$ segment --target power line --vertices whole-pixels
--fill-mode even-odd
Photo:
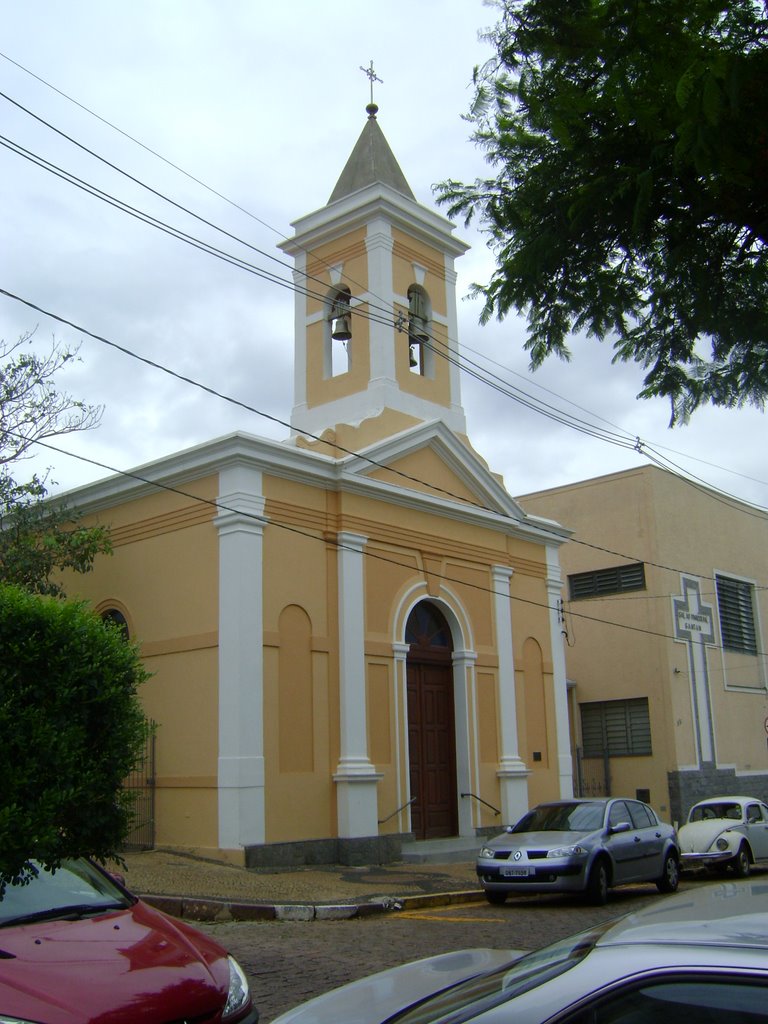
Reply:
[[[97,113],[93,110],[4,53],[0,52],[1,57],[64,98],[79,108],[178,172],[258,223],[282,237],[282,233],[244,207],[234,201],[172,161]]]
[[[1,294],[124,354],[208,394],[284,427],[292,429],[287,421],[225,394],[186,375],[172,369],[163,364],[135,352],[127,347],[89,330],[1,287]],[[714,577],[642,559],[570,536],[571,542],[617,557],[635,561],[641,561],[650,566],[678,574],[688,572],[702,579],[714,580]],[[424,481],[361,453],[347,448],[334,442],[333,447],[347,455],[357,458],[402,479],[423,486]],[[486,506],[433,484],[427,484],[434,490],[462,504],[517,522],[506,513]],[[535,528],[544,535],[549,534],[559,541],[564,541],[562,533],[551,531],[537,521]],[[311,439],[329,444],[321,436],[305,433]],[[82,456],[82,461],[92,461]]]
[[[306,539],[317,540],[326,545],[331,542],[338,550],[353,550],[336,537],[330,536],[323,530],[318,534],[243,509],[230,506],[218,499],[210,499],[142,475],[134,471],[121,470],[100,461],[73,453],[44,441],[37,439],[34,443],[44,448],[89,464],[109,472],[116,476],[125,477],[158,489],[181,496],[196,503],[210,506],[219,511],[231,512],[266,526],[272,525]],[[558,610],[549,604],[495,590],[495,588],[435,571],[432,575],[445,582],[468,588],[492,595],[506,597],[512,603],[523,604],[551,612]],[[672,634],[590,616],[569,608],[567,614],[574,618],[658,638],[676,641],[676,637]],[[404,562],[392,557],[371,551],[366,545],[362,551],[366,558],[385,563],[414,572],[413,562]],[[713,648],[723,650],[722,646],[712,644]]]
[[[655,452],[651,445],[619,428],[620,434],[605,430],[555,408],[550,404],[535,398],[521,389],[513,387],[496,375],[487,371],[458,352],[458,344],[454,343],[455,356],[451,357],[451,342],[447,335],[445,344],[449,359],[462,371],[530,410],[545,416],[554,422],[617,446],[636,450],[658,464],[664,457]],[[159,220],[88,184],[27,150],[10,143],[9,148],[47,170],[82,188],[90,194],[158,229],[207,253],[287,288],[302,292],[307,295],[323,300],[325,296],[298,287],[237,257],[224,253],[211,245]],[[87,147],[1,91],[0,96],[34,119],[82,150],[159,198],[241,244],[289,269],[294,269],[288,264],[231,233],[160,192]],[[387,303],[380,309],[384,316],[353,310],[356,315],[398,327],[398,321],[394,319]],[[130,136],[126,136],[162,160],[216,194],[220,195],[198,180]],[[750,504],[708,484],[704,485],[710,489],[720,493],[742,505]],[[87,111],[122,134],[127,134],[84,107]],[[682,479],[688,479],[681,467],[674,467]],[[367,303],[369,310],[377,308],[368,297]],[[325,282],[303,275],[325,286]],[[446,353],[435,349],[439,355],[446,357]],[[574,403],[568,402],[583,411],[588,412]],[[83,106],[62,93],[60,93],[78,105]],[[17,64],[24,71],[32,75],[26,68]],[[763,506],[754,506],[764,511]],[[377,296],[381,302],[386,301]]]

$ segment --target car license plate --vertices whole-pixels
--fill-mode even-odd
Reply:
[[[507,877],[526,877],[529,875],[530,871],[529,867],[525,866],[507,866],[501,868],[500,876]]]

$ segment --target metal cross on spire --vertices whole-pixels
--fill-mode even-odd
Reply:
[[[370,83],[370,107],[375,107],[373,92],[374,86],[374,82],[378,82],[383,85],[383,80],[378,77],[375,72],[373,62],[372,59],[368,68],[360,66],[360,69],[368,76]]]

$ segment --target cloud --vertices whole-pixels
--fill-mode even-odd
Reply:
[[[361,69],[374,60],[380,124],[418,200],[434,208],[433,183],[482,175],[487,168],[461,117],[470,104],[472,68],[491,53],[476,34],[493,16],[481,0],[392,0],[384,9],[356,2],[295,0],[289,5],[203,0],[135,0],[129,5],[41,0],[7,7],[2,52],[51,84],[53,89],[7,60],[0,59],[0,90],[109,161],[247,243],[243,244],[195,220],[87,154],[4,100],[4,134],[109,193],[291,283],[291,273],[275,244],[290,231],[291,221],[325,204],[364,124],[371,85]],[[292,403],[293,294],[288,288],[214,258],[145,225],[4,149],[0,151],[0,285],[99,335],[279,419],[289,420]],[[493,258],[481,233],[458,224],[456,234],[474,246],[458,263],[459,337],[465,356],[550,407],[536,412],[465,374],[462,387],[471,440],[515,494],[635,465],[644,457],[556,421],[575,417],[625,438],[641,437],[676,449],[668,455],[709,481],[765,505],[768,482],[764,417],[755,410],[701,411],[688,427],[669,433],[666,403],[636,401],[643,374],[637,366],[611,366],[611,347],[578,340],[570,365],[551,360],[532,377],[524,349],[525,323],[516,317],[479,327],[479,302],[462,300],[472,282],[487,280]],[[72,345],[82,339],[81,362],[69,369],[61,384],[86,401],[106,406],[100,430],[65,440],[69,451],[124,469],[236,429],[282,439],[287,428],[216,398],[6,298],[0,299],[0,334],[12,338],[37,325],[37,343],[47,346],[53,334]],[[63,488],[105,475],[89,463],[43,452]],[[54,90],[61,90],[210,187],[202,186]]]

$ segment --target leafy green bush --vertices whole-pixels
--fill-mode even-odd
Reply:
[[[119,628],[104,622],[82,603],[53,600],[32,595],[19,588],[0,584],[0,825],[0,883],[28,875],[30,859],[52,867],[71,856],[89,855],[101,861],[117,857],[131,825],[130,796],[121,785],[140,757],[148,728],[136,692],[147,676],[135,646],[125,640]]]

